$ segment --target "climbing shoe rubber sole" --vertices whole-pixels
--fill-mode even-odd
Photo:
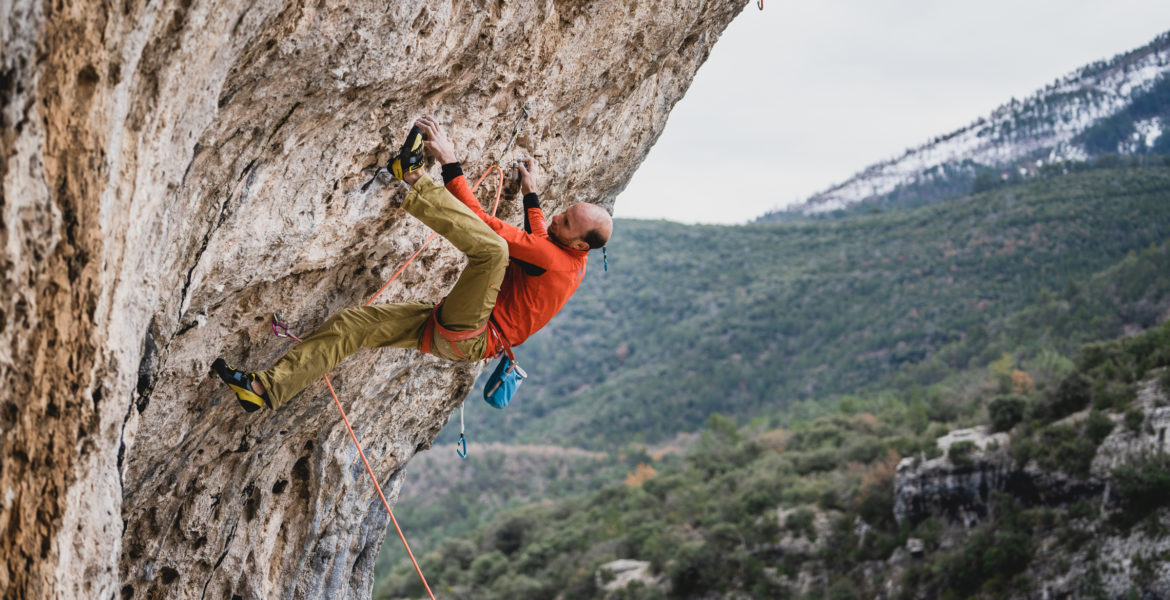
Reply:
[[[393,158],[388,165],[388,169],[395,178],[401,180],[407,174],[417,171],[425,166],[424,147],[424,137],[421,129],[417,126],[413,126],[410,131],[398,155]]]
[[[227,364],[223,358],[217,358],[212,365],[212,371],[220,377],[234,392],[242,408],[248,412],[253,412],[262,408],[266,405],[272,406],[267,394],[257,394],[252,386],[252,382],[255,378],[254,374],[237,370]]]

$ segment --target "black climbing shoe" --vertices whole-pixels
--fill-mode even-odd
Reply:
[[[258,410],[266,405],[271,406],[267,391],[263,394],[256,393],[251,383],[255,378],[254,374],[236,370],[227,364],[223,358],[217,358],[213,363],[211,368],[235,393],[240,404],[245,411],[250,412]]]
[[[414,126],[410,131],[398,155],[393,158],[388,165],[388,169],[395,178],[401,180],[407,174],[423,168],[425,164],[424,149],[424,136],[419,126]]]

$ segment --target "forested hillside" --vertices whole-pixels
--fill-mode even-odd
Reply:
[[[1135,369],[1112,367],[1063,385],[1064,404],[1053,400],[1082,343],[1128,335],[1164,321],[1170,313],[1170,167],[1118,161],[1075,166],[934,205],[872,214],[858,208],[832,219],[736,227],[688,226],[662,222],[620,221],[607,274],[594,263],[581,291],[549,328],[519,349],[521,361],[533,376],[507,411],[486,408],[473,394],[467,405],[472,457],[459,462],[449,444],[430,451],[448,458],[418,462],[396,511],[421,536],[422,548],[438,549],[438,577],[480,590],[460,570],[471,569],[497,592],[546,577],[513,561],[472,566],[501,528],[522,527],[526,544],[565,538],[570,546],[601,543],[539,523],[551,514],[588,513],[601,502],[605,535],[631,536],[643,508],[626,517],[622,502],[647,503],[654,516],[675,514],[671,503],[702,500],[708,515],[690,514],[699,530],[728,518],[744,525],[769,501],[788,506],[780,534],[764,529],[743,537],[750,548],[756,535],[800,538],[812,515],[861,514],[877,533],[842,569],[889,552],[911,534],[892,525],[891,456],[936,455],[935,439],[952,429],[987,423],[1006,430],[1023,422],[1017,457],[1082,474],[1102,431],[1101,418],[1079,429],[1048,425],[1087,399],[1132,422]],[[687,572],[683,566],[726,541],[681,554],[688,544],[656,536],[571,558],[595,565],[625,554],[653,562],[659,576],[762,593],[775,581],[762,575],[758,554],[727,574]],[[490,439],[529,440],[601,450],[603,454],[509,452],[507,445],[481,451],[473,443]],[[705,430],[704,439],[686,460],[633,443],[676,440],[679,433]],[[383,594],[405,593],[409,578],[383,579],[390,566],[404,560],[398,548],[388,545],[379,560]],[[700,468],[712,451],[743,461],[716,483]],[[636,490],[610,491],[606,500],[580,500],[583,493],[608,483],[651,491],[657,501]],[[537,498],[579,498],[553,507],[523,507]],[[781,572],[795,573],[807,554],[788,559]],[[472,542],[446,542],[487,524]],[[937,587],[939,574],[917,572],[918,581]],[[730,491],[703,486],[751,479]],[[585,571],[564,585],[592,586]],[[462,552],[461,566],[449,567],[450,552]],[[938,540],[930,522],[917,535]],[[502,509],[518,512],[488,524]],[[719,532],[703,531],[703,540],[719,538]]]
[[[986,365],[1007,350],[1029,357],[1047,353],[1071,354],[1082,343],[1154,325],[1170,308],[1169,261],[1164,244],[1170,237],[1170,167],[1114,160],[1051,171],[930,206],[808,222],[718,226],[688,226],[665,222],[619,221],[609,249],[609,272],[594,257],[582,288],[552,324],[516,351],[531,376],[512,407],[498,412],[473,399],[467,406],[472,440],[552,443],[604,450],[627,442],[657,442],[681,432],[698,430],[714,411],[744,423],[754,417],[783,414],[804,400],[829,398],[879,386],[930,385],[955,372]]]
[[[887,390],[851,399],[834,415],[794,421],[782,430],[759,426],[739,429],[726,417],[711,415],[697,445],[683,458],[650,458],[602,491],[559,501],[531,504],[508,511],[473,533],[448,540],[422,557],[422,565],[450,598],[502,599],[823,598],[1025,598],[1051,593],[1060,597],[1162,597],[1170,490],[1170,454],[1115,450],[1158,435],[1148,421],[1157,414],[1162,428],[1170,391],[1170,325],[1161,325],[1135,337],[1086,346],[1072,360],[1007,354],[986,368],[955,374],[923,397],[922,390]],[[928,507],[931,498],[963,493],[944,484],[924,498],[896,482],[921,466],[942,470],[948,482],[983,482],[965,502]],[[379,580],[377,598],[418,597],[422,590],[408,564]],[[960,427],[981,426],[1005,433],[982,444],[961,440],[941,448],[937,438]],[[607,591],[620,560],[642,562],[643,576]],[[1120,461],[1091,468],[1096,455],[1112,452]],[[995,485],[995,472],[1010,474]],[[909,502],[921,510],[898,510]]]

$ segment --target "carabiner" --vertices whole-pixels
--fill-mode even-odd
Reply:
[[[460,447],[457,447],[457,453],[461,458],[466,459],[467,455],[466,440],[463,434],[461,434],[458,443]]]
[[[287,324],[284,322],[280,312],[276,311],[273,315],[272,328],[273,334],[279,337],[283,337],[287,338],[291,337]]]

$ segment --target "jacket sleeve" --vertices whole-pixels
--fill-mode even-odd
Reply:
[[[525,230],[530,233],[538,237],[546,238],[548,237],[545,219],[536,193],[528,193],[523,198],[523,204],[525,211]]]
[[[453,196],[465,205],[494,230],[498,231],[498,227],[502,226],[516,228],[487,213],[483,209],[475,195],[471,191],[462,172],[448,179],[446,173],[450,165],[444,165],[445,180],[445,187]]]
[[[543,216],[539,208],[526,210],[534,231],[538,229],[542,235],[530,234],[517,227],[486,213],[468,186],[465,177],[461,174],[446,179],[446,188],[452,195],[466,206],[507,242],[510,256],[547,270],[557,270],[564,267],[563,251],[548,237]],[[536,222],[532,223],[533,213],[536,213]],[[444,165],[445,172],[448,165]]]

